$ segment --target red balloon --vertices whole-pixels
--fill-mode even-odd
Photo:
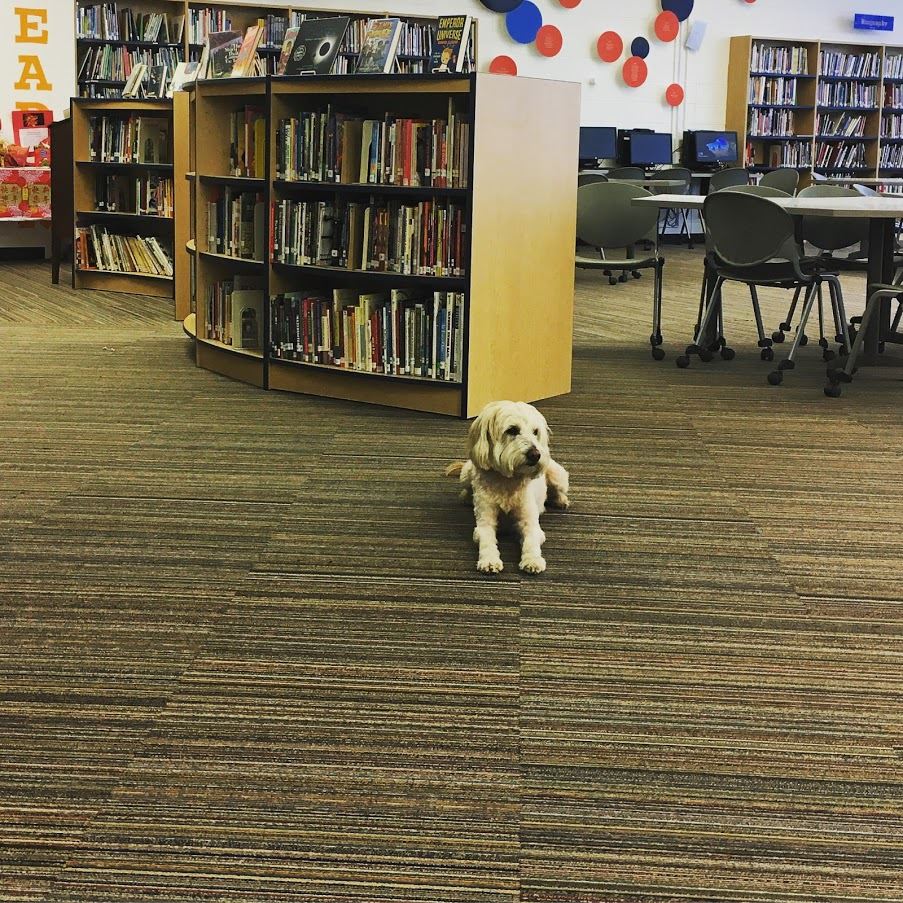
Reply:
[[[563,41],[561,33],[559,29],[553,25],[542,25],[538,32],[535,41],[536,46],[540,54],[547,57],[555,56],[561,49]]]
[[[623,51],[623,41],[617,33],[613,31],[608,31],[601,34],[597,42],[597,51],[600,58],[605,62],[614,62],[620,57]]]
[[[654,26],[654,30],[657,37],[663,42],[669,42],[674,40],[678,35],[680,23],[675,13],[671,11],[663,11],[657,16]]]
[[[685,95],[684,89],[678,83],[672,83],[666,90],[665,95],[667,102],[674,107],[678,106],[683,102]]]
[[[489,72],[497,74],[517,75],[517,67],[516,63],[510,56],[504,55],[498,55],[489,63]]]
[[[648,74],[648,70],[645,60],[636,56],[631,56],[625,61],[622,71],[623,79],[626,84],[631,87],[638,87],[645,82]]]
[[[562,7],[570,9],[574,8],[580,4],[581,0],[559,0],[559,3]],[[751,3],[751,0],[747,1]]]

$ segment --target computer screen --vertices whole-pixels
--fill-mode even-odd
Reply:
[[[632,131],[630,135],[630,165],[641,165],[667,164],[672,162],[672,136],[668,133],[660,133],[636,131]]]
[[[734,163],[738,161],[738,139],[737,132],[695,131],[695,163]]]
[[[583,160],[616,158],[616,129],[612,127],[581,127],[579,134],[579,159]]]

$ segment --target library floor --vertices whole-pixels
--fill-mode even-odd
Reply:
[[[465,424],[447,419],[257,390],[193,368],[188,341],[161,301],[51,287],[45,264],[3,264],[0,272],[0,901],[354,901],[624,903],[628,901],[899,901],[903,896],[903,366],[864,370],[838,401],[822,395],[824,366],[811,344],[782,388],[771,388],[755,352],[748,300],[736,289],[728,297],[737,360],[677,370],[672,361],[694,311],[700,254],[676,250],[666,267],[666,362],[648,355],[649,278],[610,289],[599,274],[578,273],[574,393],[540,405],[554,426],[557,457],[571,470],[573,510],[545,517],[549,571],[538,579],[519,575],[513,541],[503,543],[504,574],[484,579],[475,572],[470,516],[441,469],[462,450]],[[783,317],[783,296],[766,296],[769,325]],[[860,307],[861,280],[846,279],[852,311]]]

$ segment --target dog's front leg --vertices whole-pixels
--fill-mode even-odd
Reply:
[[[496,535],[498,522],[498,510],[495,505],[484,500],[477,501],[478,496],[475,492],[474,508],[476,523],[473,537],[479,548],[477,570],[483,573],[497,573],[503,571],[503,565],[498,548]]]
[[[568,494],[569,490],[569,475],[566,469],[554,460],[550,460],[546,470],[546,478],[549,489],[549,505],[566,510],[569,506]]]
[[[541,547],[546,537],[540,526],[539,520],[540,512],[538,507],[532,497],[528,497],[522,509],[517,515],[517,525],[522,538],[522,550],[519,568],[528,573],[542,573],[546,568],[546,562],[542,555]]]

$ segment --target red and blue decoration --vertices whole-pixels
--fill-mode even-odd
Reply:
[[[599,36],[597,43],[597,52],[600,58],[603,62],[612,63],[618,60],[623,52],[623,41],[618,33],[611,31],[606,31]]]
[[[558,54],[562,47],[563,41],[560,30],[556,26],[549,24],[541,26],[536,36],[535,42],[538,52],[546,57],[552,57]]]
[[[522,0],[517,7],[506,14],[506,26],[509,36],[518,43],[527,44],[534,41],[543,23],[540,9],[530,0]]]
[[[517,76],[517,66],[515,60],[506,55],[498,55],[489,63],[489,73]]]
[[[663,11],[657,17],[655,21],[654,30],[657,38],[661,41],[666,43],[672,41],[677,37],[680,25],[680,21],[674,12],[670,11]]]
[[[684,21],[691,15],[694,5],[694,0],[661,0],[661,7],[663,11],[669,11],[674,13],[677,17],[679,21]]]
[[[630,87],[635,88],[640,86],[645,82],[648,75],[648,69],[644,59],[637,56],[631,56],[625,62],[622,69],[622,76],[625,83]]]
[[[632,56],[644,59],[648,56],[650,49],[649,42],[644,38],[638,35],[631,44],[631,52]]]
[[[518,7],[523,0],[480,0],[483,6],[493,12],[506,14]]]
[[[675,107],[683,103],[685,95],[684,89],[678,83],[673,83],[666,88],[665,97],[670,106]]]

